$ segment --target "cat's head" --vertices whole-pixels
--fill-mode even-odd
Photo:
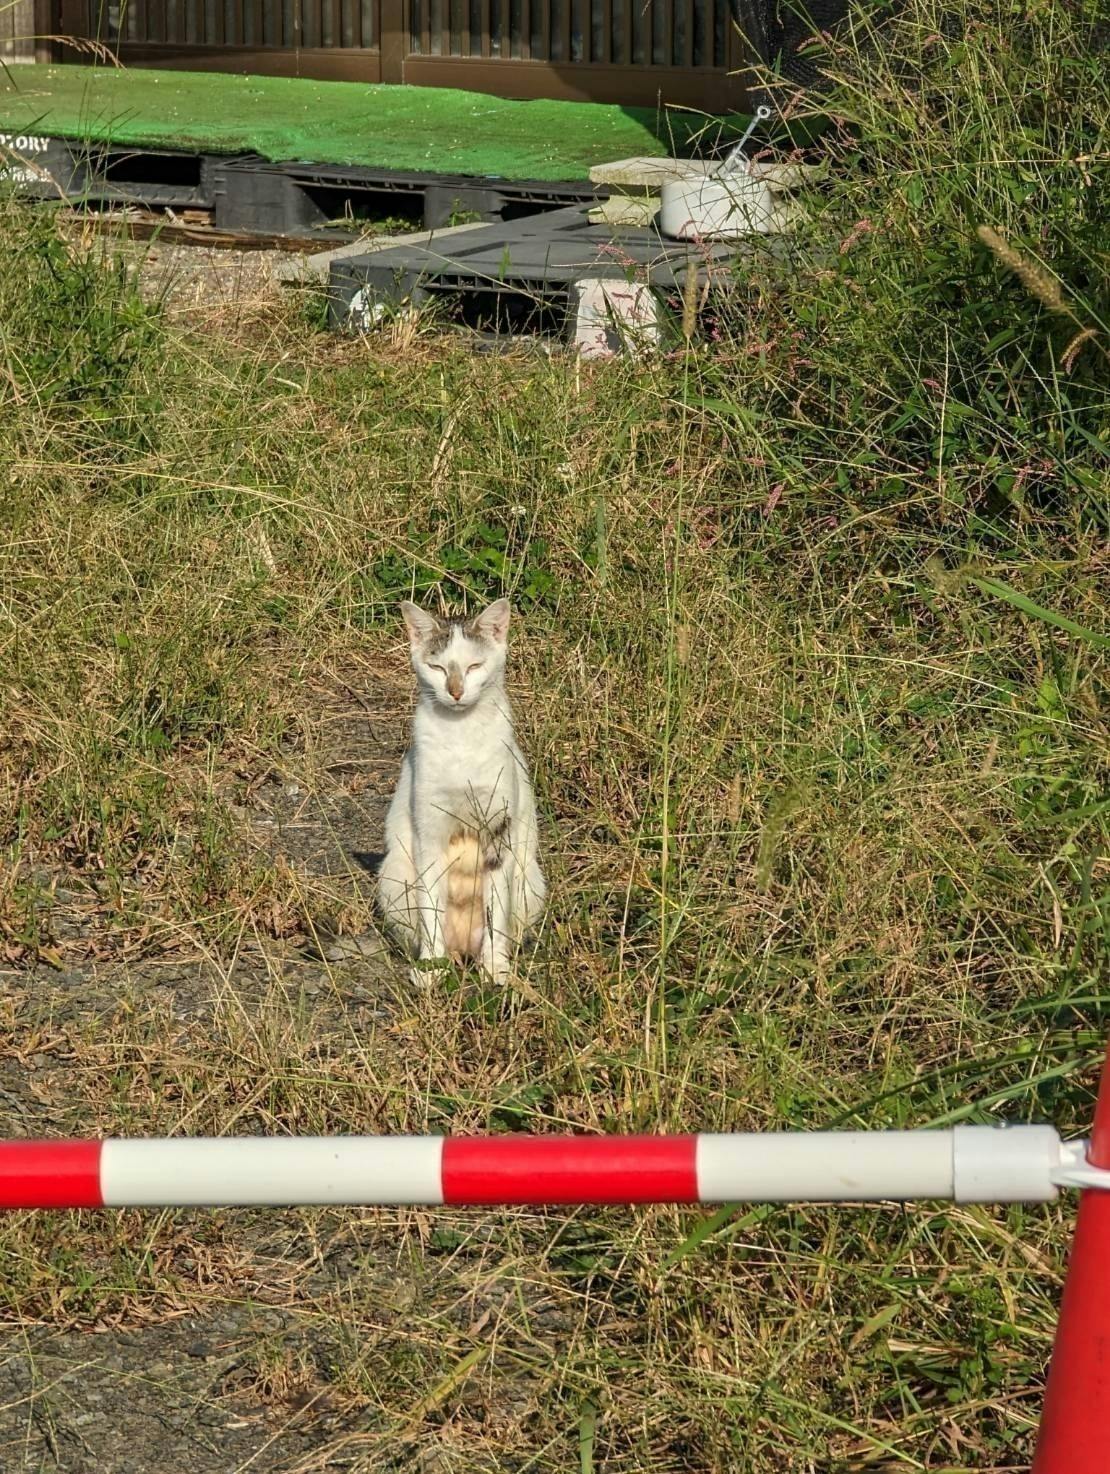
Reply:
[[[408,601],[402,602],[400,609],[409,633],[412,664],[422,690],[442,706],[455,711],[473,707],[486,687],[499,684],[506,661],[508,628],[511,610],[507,599],[501,598],[470,619],[447,619],[428,612]]]

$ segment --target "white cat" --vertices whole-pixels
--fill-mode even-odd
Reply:
[[[379,871],[378,904],[384,917],[417,960],[473,958],[495,981],[506,981],[518,943],[542,913],[546,885],[540,869],[535,801],[527,769],[514,735],[512,716],[504,685],[510,605],[501,598],[470,620],[438,618],[407,601],[400,606],[408,631],[418,693],[411,740],[386,820],[386,852]],[[415,967],[413,982],[427,983],[427,969]]]

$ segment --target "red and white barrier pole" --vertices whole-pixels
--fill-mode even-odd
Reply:
[[[1085,1174],[1090,1185],[1081,1195],[1051,1362],[1032,1474],[1106,1474],[1110,1469],[1110,1190],[1110,1089],[1110,1049],[1102,1073],[1091,1139],[1086,1155],[1090,1173],[1077,1172],[1072,1180],[1080,1186]]]
[[[1051,1201],[1062,1186],[1082,1189],[1079,1210],[1032,1474],[1107,1474],[1110,1469],[1110,1055],[1107,1051],[1091,1142],[1063,1143],[1052,1126],[968,1127],[916,1132],[745,1133],[672,1137],[491,1137],[189,1138],[89,1141],[0,1141],[0,1209],[344,1204],[571,1205],[648,1203],[934,1201],[997,1203]]]
[[[1007,1202],[1053,1200],[1076,1160],[1076,1147],[1062,1143],[1053,1127],[1032,1125],[1003,1128],[970,1126],[909,1132],[745,1133],[675,1137],[397,1137],[164,1139],[91,1142],[0,1141],[0,1208],[68,1208],[342,1204],[557,1205],[664,1203],[912,1201]]]

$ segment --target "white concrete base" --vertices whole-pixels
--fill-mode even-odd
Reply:
[[[787,193],[823,177],[827,171],[823,164],[806,164],[769,161],[754,161],[749,166],[748,170],[750,177],[762,181],[775,193]]]
[[[667,182],[661,189],[660,229],[662,233],[676,239],[704,240],[741,239],[754,234],[768,234],[774,229],[773,197],[766,183],[750,178],[746,172],[738,170],[725,175]]]
[[[627,194],[644,193],[657,194],[663,183],[678,178],[700,177],[715,168],[715,160],[680,160],[667,158],[639,157],[593,166],[589,172],[589,180],[595,184],[608,185],[612,190]]]
[[[624,351],[639,355],[649,352],[658,346],[661,335],[661,316],[658,303],[650,287],[641,283],[629,283],[613,278],[582,278],[575,284],[578,298],[574,340],[580,355],[586,359],[611,358]]]
[[[616,194],[600,202],[587,213],[590,224],[648,227],[659,210],[660,196],[636,196]]]
[[[591,167],[589,174],[591,182],[607,186],[616,193],[632,195],[657,195],[663,184],[676,180],[691,180],[701,178],[713,172],[720,165],[721,160],[653,158],[631,158]],[[789,192],[822,177],[827,172],[824,165],[761,160],[752,162],[748,167],[750,177],[760,180],[775,192]]]
[[[771,221],[768,233],[777,234],[787,234],[807,218],[807,210],[803,204],[787,195],[774,195],[771,211]]]

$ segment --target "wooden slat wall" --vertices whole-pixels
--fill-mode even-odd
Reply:
[[[550,57],[553,33],[551,10],[551,5],[543,0],[536,0],[531,9],[532,19],[532,55],[537,58]]]
[[[418,56],[447,56],[507,62],[515,60],[610,66],[672,66],[688,69],[719,69],[726,65],[729,30],[728,0],[410,0],[411,54]]]
[[[546,95],[533,62],[559,69],[582,67],[582,87],[593,68],[604,69],[617,89],[616,74],[645,67],[686,73],[687,95],[697,96],[702,71],[710,88],[728,66],[732,50],[729,0],[90,0],[107,16],[120,18],[121,41],[137,47],[166,48],[168,65],[184,64],[168,58],[177,47],[277,53],[261,70],[284,66],[280,53],[314,51],[318,68],[327,53],[336,53],[337,67],[357,65],[356,50],[378,51],[382,43],[382,7],[389,7],[387,39],[391,53],[389,80],[404,81],[404,56],[496,64],[478,85],[497,92],[502,68],[518,63],[536,79],[537,93],[526,90],[519,95]],[[0,1],[0,56],[12,57],[11,37],[22,25],[30,35],[35,0]],[[23,48],[32,59],[33,43]]]
[[[556,43],[552,53],[552,59],[564,63],[569,62],[571,57],[571,38],[573,25],[571,10],[571,0],[547,0],[553,15],[553,25]]]
[[[120,0],[121,39],[129,43],[291,49],[297,48],[350,49],[375,49],[378,44],[378,0]],[[4,47],[23,25],[31,36],[34,0],[18,0],[14,6],[0,0],[0,56],[13,60],[12,53]],[[414,27],[421,12],[428,32],[429,0],[412,0]],[[34,59],[32,42],[27,59]],[[19,19],[24,11],[28,14],[25,22]]]
[[[35,58],[35,23],[34,0],[17,0],[14,4],[5,5],[0,11],[0,57],[6,62],[33,62]]]

